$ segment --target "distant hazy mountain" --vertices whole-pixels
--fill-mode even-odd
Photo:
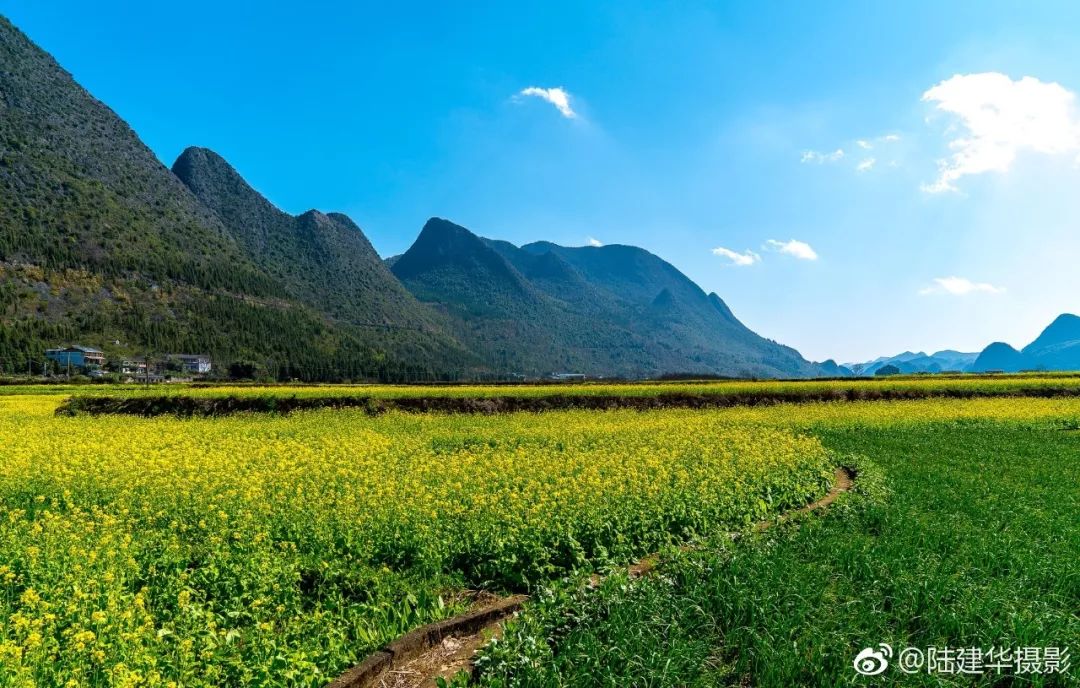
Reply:
[[[846,364],[855,374],[867,376],[873,375],[884,366],[890,365],[894,366],[903,374],[948,372],[949,371],[962,372],[967,370],[979,355],[975,353],[967,353],[948,350],[944,350],[929,355],[923,352],[904,352],[895,356],[883,357],[864,363]]]
[[[1034,341],[1022,349],[1023,355],[1035,364],[1034,367],[1052,370],[1080,370],[1080,317],[1070,314],[1062,314],[1055,319]]]
[[[993,371],[1016,372],[1024,370],[1080,370],[1080,317],[1070,314],[1062,314],[1055,319],[1034,341],[1019,351],[1003,341],[992,343],[979,353],[968,353],[951,350],[944,350],[932,354],[905,352],[893,357],[882,357],[862,364],[849,364],[850,368],[858,375],[872,375],[885,365],[894,365],[903,373],[960,371],[965,372],[980,372]]]
[[[454,332],[466,343],[526,374],[557,370],[613,375],[638,376],[677,372],[742,376],[811,376],[821,372],[792,349],[761,338],[742,325],[717,295],[707,294],[671,265],[641,248],[617,246],[571,248],[543,242],[518,247],[507,242],[484,239],[447,220],[430,219],[409,251],[389,262],[393,272],[419,300],[437,305],[458,322]]]
[[[979,355],[977,359],[970,368],[971,372],[984,372],[993,371],[1016,372],[1029,368],[1029,362],[1025,356],[1010,345],[1003,342],[994,342],[986,347]]]
[[[1002,370],[1008,372],[1014,372],[1024,370],[1049,370],[1053,371],[1080,370],[1080,317],[1072,314],[1062,314],[1055,319],[1035,340],[1019,351],[1005,343],[997,342],[990,345],[981,354],[971,369],[975,372],[983,372],[989,370]]]
[[[853,371],[849,368],[845,366],[839,365],[832,358],[816,364],[820,368],[823,375],[829,377],[850,377],[854,375]]]
[[[953,350],[943,350],[931,354],[931,358],[939,362],[942,366],[943,370],[952,371],[965,371],[976,359],[979,353],[967,352],[961,352]]]

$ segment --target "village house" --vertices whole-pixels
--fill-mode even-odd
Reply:
[[[118,372],[122,375],[144,377],[147,369],[146,361],[130,360],[122,360],[118,368]]]
[[[95,369],[104,365],[105,359],[103,352],[95,348],[77,345],[60,348],[47,349],[45,353],[47,359],[56,363],[62,368]]]
[[[194,354],[170,354],[165,357],[167,361],[171,361],[179,364],[184,371],[190,374],[197,375],[209,374],[212,369],[211,359],[208,355]]]
[[[578,373],[558,372],[551,375],[550,379],[554,381],[583,381],[586,379],[586,375],[582,373]]]

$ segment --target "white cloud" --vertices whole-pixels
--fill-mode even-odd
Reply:
[[[894,143],[900,140],[900,135],[891,133],[870,138],[858,139],[854,140],[854,146],[860,149],[868,151],[881,144]],[[828,154],[810,150],[804,152],[802,158],[802,162],[834,162],[844,157],[845,151],[841,148],[836,151]]]
[[[605,245],[602,242],[595,238],[590,236],[587,240],[589,246],[596,247],[601,247]]]
[[[860,161],[855,168],[857,172],[861,172],[860,173],[868,171],[873,168],[877,160],[871,156]]]
[[[997,294],[1005,291],[1004,287],[998,287],[988,283],[977,283],[963,277],[951,276],[949,277],[935,278],[932,285],[920,290],[918,294],[925,295],[937,294],[966,295],[977,293]]]
[[[818,255],[810,245],[804,242],[793,239],[785,242],[771,239],[766,242],[766,249],[775,251],[792,256],[801,260],[808,260],[813,261],[818,259]]]
[[[521,90],[518,95],[520,97],[538,97],[554,106],[564,117],[572,119],[577,118],[578,114],[572,109],[570,102],[571,95],[561,87],[545,88],[531,86]]]
[[[824,153],[812,150],[805,150],[801,157],[801,163],[813,163],[820,164],[828,162],[834,162],[838,161],[844,157],[845,153],[843,149],[838,149],[830,153]]]
[[[956,182],[966,175],[1008,171],[1019,152],[1027,150],[1045,154],[1056,154],[1080,151],[1080,121],[1077,117],[1074,93],[1053,82],[1045,82],[1033,77],[1024,77],[1015,81],[1003,73],[988,72],[953,76],[928,90],[922,96],[922,101],[933,103],[936,109],[955,117],[956,122],[945,131],[954,137],[948,144],[952,154],[940,162],[937,180],[922,186],[926,192],[957,191]]]
[[[712,254],[729,259],[734,266],[749,266],[761,261],[760,256],[752,251],[748,251],[741,253],[722,247],[712,248]]]

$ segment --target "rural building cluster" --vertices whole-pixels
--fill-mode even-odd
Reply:
[[[213,369],[210,356],[203,354],[173,353],[156,356],[147,356],[109,361],[102,350],[82,345],[67,346],[45,350],[46,368],[42,371],[57,374],[80,374],[96,377],[114,374],[130,381],[157,381],[192,379],[209,375]]]

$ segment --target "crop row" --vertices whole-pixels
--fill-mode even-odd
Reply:
[[[643,384],[595,384],[571,385],[423,387],[332,386],[243,386],[170,388],[161,386],[144,389],[125,388],[107,393],[79,393],[61,407],[64,413],[155,415],[222,415],[240,412],[284,412],[322,408],[359,408],[374,414],[391,410],[481,413],[568,410],[706,408],[837,401],[905,400],[938,397],[961,399],[987,397],[1080,397],[1080,376],[1051,375],[994,377],[915,377],[896,380],[727,382]]]
[[[308,397],[435,398],[535,397],[558,396],[614,396],[623,397],[679,394],[696,395],[754,395],[830,393],[839,390],[909,390],[929,394],[966,389],[1005,392],[1043,388],[1080,389],[1080,373],[1036,373],[987,375],[966,374],[897,376],[878,378],[791,380],[739,380],[557,383],[550,384],[418,385],[384,385],[362,384],[325,385],[315,384],[223,384],[211,383],[142,385],[70,384],[0,386],[3,396],[26,395],[99,396],[124,397],[179,395],[194,397],[227,397],[264,396],[304,398]]]

